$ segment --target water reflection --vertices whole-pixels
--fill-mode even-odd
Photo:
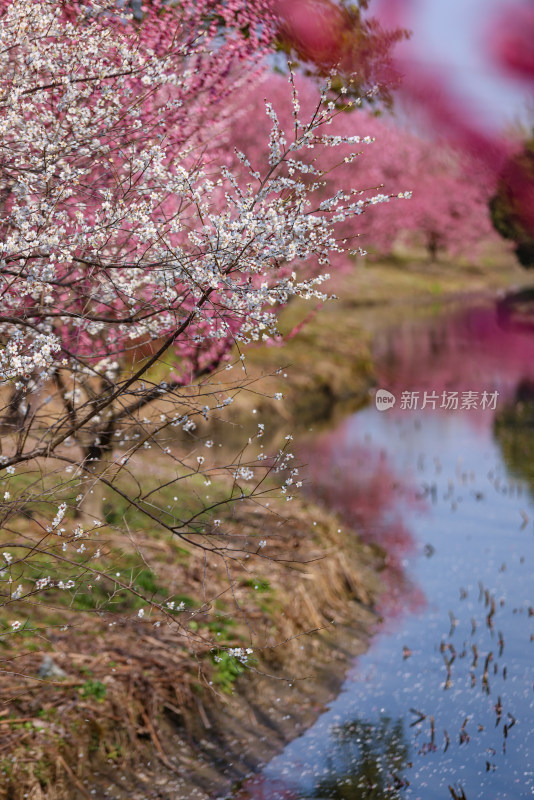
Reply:
[[[386,553],[386,569],[382,577],[387,588],[382,598],[380,612],[389,619],[403,613],[416,611],[424,606],[424,595],[407,574],[403,566],[416,552],[416,541],[406,522],[408,510],[424,510],[426,502],[418,486],[395,470],[384,449],[375,447],[368,437],[353,436],[348,422],[334,432],[301,444],[298,450],[299,459],[306,464],[306,494],[339,515],[345,525],[357,531],[364,541],[378,546]]]
[[[534,381],[528,380],[522,380],[516,388],[514,400],[507,403],[496,417],[494,427],[495,437],[501,449],[505,463],[511,476],[524,480],[528,483],[530,490],[534,493]]]
[[[413,389],[431,389],[439,393],[446,389],[481,391],[496,388],[502,393],[501,399],[512,399],[512,394],[518,382],[531,380],[534,360],[534,335],[505,321],[494,306],[489,305],[459,311],[451,315],[414,325],[408,321],[392,330],[382,332],[376,339],[375,355],[378,369],[378,384],[396,392]]]
[[[349,419],[333,434],[302,445],[309,467],[309,492],[389,552],[389,621],[351,672],[341,693],[311,729],[290,744],[247,788],[249,798],[274,800],[290,798],[467,798],[471,800],[516,800],[534,795],[534,696],[531,665],[534,642],[534,608],[531,579],[534,559],[534,337],[525,331],[503,330],[494,309],[482,308],[423,326],[405,326],[378,341],[380,385],[394,392],[414,389],[499,390],[497,411],[424,409],[380,411],[370,406]]]
[[[318,782],[313,796],[317,798],[332,798],[332,800],[384,800],[388,798],[395,800],[401,797],[400,790],[410,785],[403,774],[409,755],[409,747],[405,739],[403,721],[399,719],[394,721],[387,717],[383,717],[375,724],[359,719],[354,720],[335,727],[331,731],[332,745],[328,755],[327,769],[329,774]]]

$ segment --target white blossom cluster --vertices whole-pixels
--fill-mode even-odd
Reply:
[[[66,590],[75,587],[75,582],[70,579],[65,582],[62,580],[56,581],[52,580],[50,576],[48,577],[37,579],[35,583],[35,591],[41,591],[49,586],[49,588],[56,587],[62,590]]]
[[[325,107],[308,125],[300,123],[293,141],[288,144],[271,104],[266,105],[271,124],[269,165],[263,178],[240,153],[251,182],[245,183],[226,167],[203,166],[193,156],[194,140],[179,149],[169,146],[154,121],[165,118],[165,103],[138,100],[142,91],[147,98],[186,91],[195,44],[172,58],[134,47],[131,40],[91,18],[76,26],[56,14],[57,3],[13,0],[0,22],[0,137],[4,153],[0,182],[6,201],[0,211],[0,289],[4,298],[4,315],[0,317],[0,337],[7,343],[0,356],[0,381],[40,372],[44,377],[60,347],[78,359],[89,359],[90,369],[114,380],[123,352],[140,340],[165,338],[180,330],[176,343],[179,359],[188,348],[208,347],[210,342],[260,340],[276,331],[275,307],[294,296],[325,299],[321,287],[326,275],[301,280],[286,268],[290,262],[306,263],[312,256],[328,266],[330,254],[344,250],[335,233],[335,223],[361,213],[367,205],[388,201],[387,195],[354,201],[355,190],[340,192],[314,209],[315,178],[322,174],[298,158],[299,151],[312,147],[326,148],[368,142],[370,138],[329,136],[322,132],[333,116]],[[299,99],[294,95],[295,115]]]
[[[28,378],[36,372],[45,377],[54,360],[54,354],[60,350],[60,343],[57,337],[52,334],[34,333],[28,337],[23,331],[14,326],[10,326],[11,337],[4,348],[0,348],[0,382],[17,379]]]
[[[238,661],[245,666],[248,666],[249,657],[253,655],[253,648],[231,647],[226,651],[229,656],[234,659]],[[214,655],[214,662],[221,662],[222,658],[218,655]]]
[[[242,664],[247,665],[249,657],[253,654],[253,649],[249,648],[234,647],[228,649],[228,655],[233,658],[241,662]]]
[[[64,517],[67,509],[67,503],[61,503],[55,516],[50,526],[47,527],[47,532],[51,532],[53,530],[58,528]]]

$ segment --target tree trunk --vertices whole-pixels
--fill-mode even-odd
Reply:
[[[10,393],[9,398],[5,404],[2,400],[2,416],[0,419],[0,433],[3,435],[15,434],[19,431],[24,423],[25,413],[25,393],[23,389],[17,390],[13,388]]]
[[[104,474],[109,463],[108,456],[112,455],[113,445],[113,437],[115,428],[114,419],[112,416],[105,429],[95,434],[94,442],[84,449],[83,456],[83,464],[85,468],[80,483],[80,492],[84,496],[78,505],[76,516],[81,519],[82,524],[88,527],[93,525],[93,521],[104,522],[103,499],[106,488],[101,479]]]
[[[427,246],[429,254],[430,259],[430,263],[434,263],[437,261],[437,257],[439,244],[439,235],[434,232],[430,232],[427,238]]]

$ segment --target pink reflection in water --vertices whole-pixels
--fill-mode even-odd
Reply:
[[[418,496],[415,484],[395,473],[385,453],[365,443],[347,439],[347,424],[301,448],[298,455],[306,464],[307,493],[316,501],[338,514],[346,525],[357,532],[364,542],[378,546],[386,552],[386,568],[382,575],[386,588],[380,602],[380,612],[390,620],[408,611],[412,612],[425,606],[424,596],[407,575],[404,568],[404,560],[415,552],[414,537],[404,521],[405,509],[424,508],[423,502]]]
[[[375,354],[377,365],[377,384],[397,394],[403,391],[430,390],[440,394],[445,390],[472,391],[478,392],[499,390],[499,405],[513,397],[518,383],[532,377],[534,370],[534,336],[528,331],[514,328],[513,317],[506,311],[500,312],[492,306],[480,306],[434,322],[430,331],[426,323],[421,326],[420,333],[412,325],[396,328],[382,337]],[[492,423],[491,413],[480,410],[477,417]],[[470,412],[474,417],[477,411]]]
[[[494,414],[516,396],[518,385],[527,385],[534,372],[534,336],[529,332],[514,329],[510,315],[501,314],[492,306],[482,306],[416,327],[412,323],[384,335],[377,348],[376,356],[378,385],[393,392],[399,401],[404,391],[419,392],[419,409],[425,392],[438,398],[435,408],[429,407],[425,414],[463,414],[474,427],[487,429],[493,426]],[[406,523],[407,511],[426,509],[415,480],[399,474],[388,459],[387,454],[366,441],[356,441],[348,424],[301,446],[299,456],[306,465],[307,492],[317,501],[338,514],[347,526],[357,531],[366,542],[380,546],[387,553],[387,567],[383,576],[387,589],[380,608],[386,618],[394,619],[406,611],[412,612],[424,607],[424,596],[407,575],[404,562],[415,552],[414,537]],[[475,394],[478,408],[445,411],[439,408],[443,392],[458,391],[461,405],[462,392]],[[498,392],[495,410],[479,406],[484,391],[489,395]],[[409,414],[414,412],[400,410],[398,401],[395,409],[387,414]]]
[[[245,783],[243,787],[233,796],[235,800],[297,800],[301,797],[300,793],[288,788],[285,781],[279,780],[276,781],[261,774]]]

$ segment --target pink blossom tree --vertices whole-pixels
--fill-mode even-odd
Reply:
[[[243,451],[228,465],[204,454],[214,443],[196,437],[186,450],[173,448],[173,432],[192,434],[199,420],[221,413],[245,379],[240,377],[222,389],[209,383],[234,346],[262,339],[276,332],[276,310],[292,296],[323,298],[323,274],[299,276],[292,268],[314,260],[324,267],[347,247],[336,234],[339,215],[347,222],[387,196],[361,196],[349,186],[328,196],[323,190],[324,171],[306,156],[359,144],[360,136],[331,136],[329,126],[337,108],[324,92],[308,115],[301,118],[297,93],[293,92],[291,132],[285,135],[269,102],[266,156],[253,166],[242,151],[230,169],[222,135],[236,94],[239,98],[269,36],[260,26],[257,36],[250,29],[260,18],[243,13],[221,43],[217,24],[205,25],[219,4],[180,5],[178,11],[153,3],[139,32],[115,3],[65,6],[57,0],[4,2],[0,19],[1,134],[0,287],[2,294],[0,369],[5,445],[2,460],[5,502],[2,512],[6,582],[2,603],[35,603],[43,591],[74,589],[100,577],[128,589],[101,567],[102,491],[148,518],[154,527],[228,563],[248,548],[227,542],[214,515],[222,504],[262,496],[266,474],[277,473],[287,497],[296,481],[290,454],[283,449],[269,458],[257,443],[264,431],[261,425],[250,441],[251,457]],[[184,509],[160,498],[162,487],[197,498],[198,482],[225,473],[230,490],[225,497]],[[164,485],[148,486],[143,451],[153,449],[153,467],[167,466],[173,473]],[[41,576],[43,559],[56,570],[29,586],[27,569]],[[167,615],[167,608],[147,600],[152,612]],[[30,523],[21,530],[15,521],[22,516]],[[220,7],[236,13],[236,5],[223,3]],[[248,545],[257,554],[263,545]]]
[[[489,197],[505,194],[505,205],[513,205],[514,225],[519,227],[519,255],[530,262],[531,257],[524,252],[522,242],[529,242],[534,236],[534,207],[532,203],[532,178],[526,165],[520,166],[528,149],[528,143],[489,126],[486,120],[451,89],[445,71],[418,63],[417,54],[408,49],[402,58],[392,58],[396,68],[404,74],[400,93],[423,117],[440,138],[467,157],[468,163],[475,163],[485,174],[484,180],[491,182]],[[534,34],[534,10],[529,0],[514,0],[503,4],[485,20],[481,30],[481,36],[494,68],[503,75],[510,75],[522,81],[524,87],[531,91],[534,87],[534,63],[532,53],[532,41]],[[416,10],[416,4],[394,0],[381,0],[381,18],[391,25],[409,25]],[[497,222],[498,229],[504,229],[501,223]],[[530,137],[528,130],[525,137],[527,141]]]
[[[481,245],[496,239],[491,223],[488,205],[492,182],[487,170],[475,159],[444,144],[421,139],[405,131],[383,131],[385,141],[380,148],[380,131],[375,135],[379,144],[375,168],[382,171],[386,188],[391,180],[402,181],[411,189],[411,201],[400,209],[391,205],[382,216],[373,213],[367,234],[370,243],[381,253],[389,253],[399,235],[410,244],[420,243],[425,247],[431,261],[435,261],[441,252],[453,256],[474,256]]]
[[[292,58],[298,59],[307,75],[322,76],[331,75],[333,70],[338,77],[334,80],[340,85],[347,76],[352,76],[352,84],[348,87],[349,93],[372,103],[378,101],[391,105],[392,99],[391,90],[400,83],[401,74],[395,67],[392,55],[393,45],[409,36],[408,30],[396,27],[385,29],[376,18],[368,15],[369,0],[360,0],[356,3],[330,0],[294,0],[290,3],[274,0],[273,5],[278,45]]]

